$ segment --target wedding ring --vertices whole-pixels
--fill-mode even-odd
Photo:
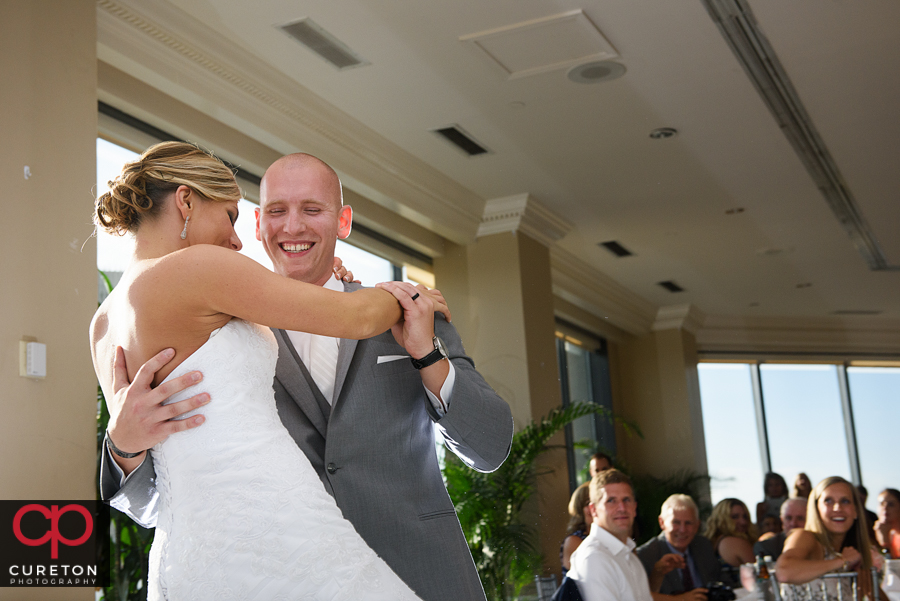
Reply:
[[[410,298],[414,301],[421,295],[417,292],[414,296],[413,296]]]

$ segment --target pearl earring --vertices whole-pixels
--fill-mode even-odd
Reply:
[[[190,215],[188,215],[185,221],[184,228],[181,233],[180,237],[183,241],[185,238],[186,240],[188,223],[190,218]]]

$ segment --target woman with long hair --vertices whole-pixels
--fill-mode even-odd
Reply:
[[[739,585],[735,570],[742,564],[754,561],[753,544],[756,538],[750,519],[749,511],[743,502],[734,498],[727,498],[717,503],[707,521],[704,536],[710,540],[722,567],[723,580],[726,584]]]
[[[335,337],[360,339],[384,332],[400,319],[402,309],[417,301],[447,313],[439,293],[391,283],[386,290],[366,289],[351,293],[336,292],[277,275],[237,252],[242,245],[234,230],[241,195],[233,174],[220,160],[190,144],[169,142],[150,147],[139,159],[129,164],[96,203],[96,223],[110,232],[131,232],[135,237],[134,256],[119,283],[96,312],[90,328],[94,366],[107,399],[112,399],[120,346],[129,366],[141,365],[165,348],[173,349],[171,361],[155,375],[155,386],[194,370],[203,372],[202,390],[216,399],[205,407],[205,426],[173,434],[152,448],[160,508],[148,575],[148,599],[201,599],[350,598],[371,601],[413,600],[417,597],[363,541],[326,492],[315,470],[282,425],[275,405],[272,386],[278,347],[268,326]],[[184,412],[177,404],[184,394],[171,405],[173,418]],[[320,211],[340,211],[329,204]]]
[[[813,490],[808,500],[806,524],[804,529],[795,529],[787,536],[783,552],[777,562],[776,573],[786,601],[836,598],[834,591],[838,585],[831,583],[825,584],[821,577],[827,573],[856,571],[859,590],[870,598],[872,592],[871,569],[873,564],[871,548],[866,526],[863,522],[865,514],[858,492],[852,484],[841,477],[834,476],[822,480]],[[798,586],[809,584],[813,586]]]
[[[797,474],[794,482],[792,496],[807,499],[812,491],[812,485],[807,473],[801,472]]]
[[[590,500],[590,482],[585,482],[576,489],[571,496],[568,506],[568,512],[570,516],[566,531],[566,535],[561,546],[560,555],[563,576],[565,576],[570,567],[570,559],[572,554],[580,545],[590,532],[590,526],[592,519],[589,508]]]
[[[877,544],[883,549],[887,550],[893,559],[900,559],[900,491],[892,488],[887,488],[879,494],[878,519],[873,527]]]

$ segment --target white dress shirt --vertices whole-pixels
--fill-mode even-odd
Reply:
[[[634,552],[635,544],[630,538],[625,544],[597,524],[592,524],[590,534],[573,553],[570,560],[571,567],[567,574],[569,578],[577,582],[579,590],[584,601],[652,601],[647,575],[638,557]]]
[[[455,369],[449,360],[449,373],[440,390],[440,399],[425,387],[425,392],[438,415],[443,416],[448,409],[455,381]],[[313,337],[319,338],[323,337],[305,332],[293,331],[286,331],[289,338],[304,365],[310,369],[310,350]],[[333,276],[323,285],[326,289],[343,292],[343,283]],[[397,355],[380,358],[388,361],[397,360],[409,360],[408,356]],[[332,404],[333,400],[330,396],[326,396],[327,403]],[[336,364],[331,372],[336,374]],[[341,341],[337,340],[338,346]]]

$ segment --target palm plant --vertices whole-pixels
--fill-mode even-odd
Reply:
[[[534,527],[521,521],[520,515],[524,506],[534,493],[535,479],[539,473],[535,466],[535,461],[539,454],[548,448],[549,439],[569,423],[585,415],[596,414],[623,425],[627,431],[641,434],[636,426],[614,415],[605,407],[592,403],[576,403],[564,408],[556,409],[539,421],[534,421],[513,436],[509,457],[499,469],[492,473],[482,473],[469,469],[454,455],[448,454],[444,471],[448,491],[453,501],[471,552],[489,600],[504,601],[518,594],[540,568],[541,557],[536,541],[536,533]]]

